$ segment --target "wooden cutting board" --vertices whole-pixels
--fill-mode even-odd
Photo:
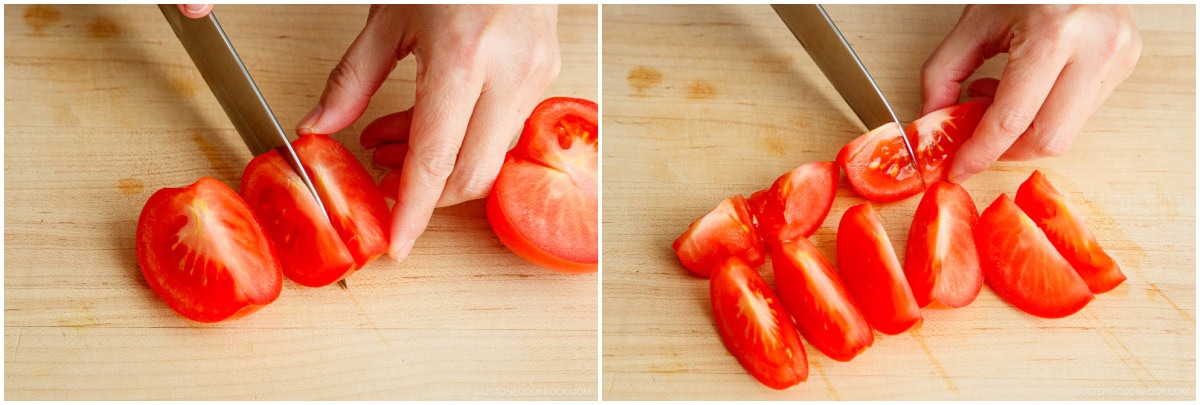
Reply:
[[[1135,13],[1145,48],[1136,69],[1086,124],[1066,156],[1029,162],[1001,163],[964,183],[981,211],[1003,192],[1012,195],[1033,170],[1040,170],[1078,206],[1102,246],[1120,262],[1129,280],[1072,316],[1056,320],[1035,318],[1008,305],[987,286],[971,306],[957,310],[928,309],[922,327],[896,336],[877,335],[875,345],[848,363],[835,362],[808,345],[809,380],[786,391],[773,391],[756,382],[724,347],[714,327],[707,279],[689,276],[669,246],[694,221],[726,197],[766,188],[777,176],[805,162],[832,160],[842,145],[866,131],[769,6],[619,6],[603,7],[603,316],[602,396],[607,399],[1143,399],[1195,399],[1195,285],[1196,101],[1195,6],[1137,6]],[[919,76],[922,63],[956,22],[962,6],[884,6],[830,5],[827,9],[906,122],[920,110]],[[836,227],[846,208],[864,202],[842,181],[832,210],[812,240],[832,262]],[[919,197],[877,207],[902,261],[908,228]],[[999,76],[1004,57],[986,63],[978,76]],[[770,264],[759,269],[773,285]]]
[[[348,279],[348,287],[305,288],[287,280],[279,300],[246,319],[212,325],[195,324],[175,314],[148,288],[135,261],[134,234],[141,205],[159,188],[184,186],[209,175],[235,187],[251,157],[156,6],[5,6],[4,367],[5,399],[592,399],[597,398],[597,275],[562,275],[535,267],[509,252],[489,230],[481,200],[437,210],[426,233],[403,264],[382,257]],[[217,11],[227,32],[284,127],[291,128],[316,103],[329,72],[364,25],[367,6],[218,6]],[[561,75],[545,94],[597,99],[597,6],[560,7]],[[415,62],[402,60],[360,121],[333,136],[370,167],[370,152],[359,147],[358,134],[373,118],[409,107],[413,103]],[[370,168],[377,180],[384,171]]]

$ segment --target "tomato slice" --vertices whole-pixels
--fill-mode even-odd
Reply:
[[[987,283],[1004,299],[1021,310],[1036,316],[1048,318],[1061,318],[1074,313],[1083,308],[1093,297],[1088,285],[1055,248],[1047,237],[1029,217],[1005,194],[1001,194],[981,215],[975,234],[976,244],[979,251],[981,264]]]
[[[487,200],[487,216],[495,235],[515,254],[541,267],[568,273],[587,273],[596,272],[599,258],[598,221],[598,106],[589,100],[557,97],[546,99],[533,110],[515,148],[509,152]]]
[[[831,161],[806,163],[780,176],[769,189],[755,193],[748,199],[752,213],[755,217],[760,236],[768,243],[777,243],[812,235],[824,220],[833,204],[840,172],[835,163]]]
[[[753,222],[746,199],[739,194],[722,201],[715,209],[693,222],[683,234],[673,242],[672,246],[683,265],[695,274],[706,277],[730,258],[738,258],[754,267],[762,265],[765,261],[764,247]]]
[[[146,203],[140,215],[136,232],[136,249],[138,264],[147,283],[174,311],[189,319],[202,322],[216,322],[245,316],[276,300],[281,293],[283,277],[276,252],[253,213],[240,196],[224,183],[209,177],[204,177],[184,188],[164,188],[154,193]]]
[[[918,305],[924,307],[935,301],[950,307],[963,307],[973,302],[982,288],[983,276],[974,239],[974,231],[979,215],[973,201],[964,188],[957,184],[939,181],[928,189],[918,206],[909,232],[905,261],[905,275]]]
[[[944,168],[960,145],[972,135],[989,103],[989,98],[980,98],[932,112],[910,123],[904,131],[917,156],[916,162],[924,176],[919,176],[909,163],[908,154],[900,137],[897,124],[889,123],[874,129],[850,142],[839,151],[837,162],[846,173],[848,181],[854,190],[871,201],[882,202],[898,201],[920,193],[924,186],[945,180]]]
[[[1038,225],[1058,251],[1080,275],[1093,293],[1097,294],[1109,291],[1126,280],[1118,265],[1100,246],[1092,233],[1070,203],[1039,171],[1035,171],[1018,189],[1015,199],[1016,205]]]
[[[839,225],[836,248],[838,264],[843,280],[862,310],[867,320],[875,329],[887,334],[898,334],[908,329],[923,318],[890,242],[876,212],[869,202],[849,208],[844,214]]]
[[[328,285],[349,276],[386,251],[390,216],[387,204],[371,176],[350,151],[329,136],[316,134],[303,136],[292,144],[305,167],[327,212],[322,212],[299,176],[277,151],[273,150],[254,158],[243,173],[240,192],[259,217],[279,252],[285,276],[299,284],[312,287]]]
[[[832,267],[816,247],[805,238],[797,238],[784,242],[773,249],[771,254],[776,285],[785,308],[792,316],[800,332],[808,342],[834,360],[849,361],[874,343],[874,334],[857,305]]]
[[[732,258],[717,268],[710,280],[710,295],[717,327],[724,344],[750,374],[767,387],[782,390],[806,380],[808,375],[808,365],[805,349],[801,343],[790,315],[786,312],[777,296],[754,268],[737,258]]]

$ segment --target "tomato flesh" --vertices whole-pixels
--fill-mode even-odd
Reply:
[[[868,202],[850,208],[845,212],[839,225],[836,248],[838,264],[843,280],[862,310],[866,319],[875,329],[887,334],[898,334],[907,330],[923,318],[890,242],[874,208]]]
[[[1061,318],[1072,314],[1083,308],[1093,297],[1088,285],[1055,248],[1048,238],[1028,216],[1005,194],[1001,194],[981,215],[975,234],[976,244],[979,251],[981,264],[987,283],[1004,299],[1019,309],[1036,316],[1048,318]]]
[[[139,266],[147,283],[173,310],[186,318],[201,322],[216,322],[245,316],[276,300],[282,289],[281,265],[272,244],[249,207],[230,187],[210,177],[204,177],[185,188],[165,188],[153,193],[140,214],[136,234],[136,251]]]
[[[710,280],[711,301],[718,331],[725,345],[746,370],[764,385],[773,389],[781,390],[807,380],[808,368],[806,353],[791,319],[776,295],[754,268],[736,258],[724,262],[713,274]]]
[[[812,235],[824,220],[832,206],[836,192],[839,173],[835,161],[806,163],[780,176],[769,189],[754,193],[749,200],[752,213],[756,219],[759,233],[767,244],[776,244],[797,238],[803,238]]]
[[[804,336],[805,340],[834,360],[846,362],[851,360],[874,343],[874,334],[855,301],[829,263],[816,247],[805,238],[797,238],[784,242],[771,251],[776,285],[785,308],[792,316],[800,333]]]
[[[955,183],[939,182],[929,188],[917,207],[909,233],[905,258],[905,275],[918,305],[923,308],[933,302],[938,302],[949,307],[963,307],[973,302],[982,288],[983,276],[974,239],[974,232],[979,216],[977,209],[965,189]]]
[[[736,195],[723,201],[714,209],[699,219],[693,222],[683,234],[673,242],[672,246],[684,267],[698,275],[707,277],[727,260],[731,258],[737,258],[752,266],[756,267],[765,263],[765,250],[761,239],[753,223],[747,200],[741,195]]]

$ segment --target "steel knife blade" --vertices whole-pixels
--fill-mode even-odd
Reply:
[[[276,149],[296,172],[316,201],[322,213],[329,217],[312,182],[288,138],[221,26],[214,12],[203,18],[191,18],[184,16],[175,4],[159,4],[160,9],[216,98],[253,155],[257,156]]]
[[[914,158],[915,153],[895,113],[876,83],[843,35],[820,4],[797,4],[779,5],[771,5],[821,70],[869,130],[876,128],[889,122],[895,122],[899,129],[899,135],[907,151],[911,167],[923,178]]]

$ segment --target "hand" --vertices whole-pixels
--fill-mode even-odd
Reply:
[[[997,160],[1027,160],[1064,154],[1089,116],[1095,112],[1116,86],[1130,75],[1141,53],[1141,39],[1136,29],[1131,5],[968,5],[958,23],[922,67],[923,115],[957,102],[962,83],[987,59],[1001,52],[1010,55],[1000,79],[982,79],[972,84],[968,90],[971,95],[993,96],[994,100],[973,136],[960,147],[948,172],[951,181],[959,183],[984,170]]]
[[[190,18],[201,18],[207,16],[213,9],[213,4],[177,4],[177,6],[184,15]]]
[[[331,134],[346,128],[363,114],[371,98],[400,59],[410,54],[416,59],[415,102],[412,108],[376,119],[363,130],[360,140],[364,148],[376,149],[374,161],[381,166],[399,170],[399,187],[393,212],[389,255],[398,262],[404,259],[427,226],[434,209],[486,196],[495,181],[509,146],[519,134],[524,121],[560,70],[560,58],[556,31],[557,7],[537,5],[509,6],[405,5],[372,6],[364,28],[332,71],[318,105],[302,119],[296,130],[302,134],[314,133]]]

